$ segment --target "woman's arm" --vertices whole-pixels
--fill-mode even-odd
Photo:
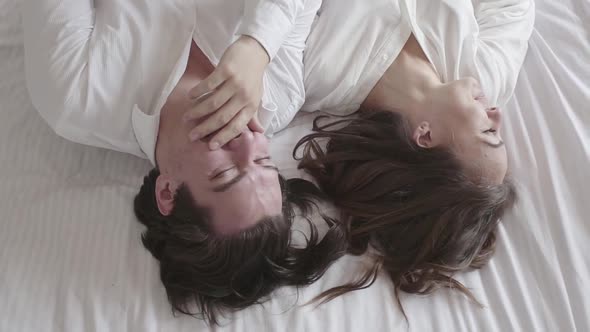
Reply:
[[[534,0],[473,0],[474,12],[480,30],[477,38],[476,67],[479,73],[481,83],[488,94],[492,94],[487,97],[498,105],[503,105],[507,103],[513,93],[520,70],[528,48],[528,41],[532,32],[535,14]]]
[[[413,24],[416,37],[445,82],[469,76],[478,79],[490,103],[502,107],[512,95],[527,49],[528,40],[531,34],[534,21],[534,0],[447,0],[427,1],[405,0],[409,13],[410,20],[417,20]]]

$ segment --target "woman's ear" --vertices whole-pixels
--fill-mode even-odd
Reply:
[[[414,130],[413,137],[414,142],[420,147],[425,148],[431,148],[435,146],[435,145],[432,139],[430,124],[424,121],[420,123],[416,129]]]
[[[179,186],[175,180],[166,175],[160,174],[156,180],[155,193],[158,208],[160,212],[163,216],[168,216],[172,211],[174,207],[174,198],[177,190]]]

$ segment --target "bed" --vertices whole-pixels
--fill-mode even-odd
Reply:
[[[147,161],[118,153],[74,144],[57,137],[42,120],[31,105],[24,82],[22,34],[17,0],[0,0],[0,331],[407,331],[590,331],[590,23],[590,2],[583,0],[537,0],[537,18],[528,53],[514,96],[505,110],[504,132],[513,177],[518,181],[520,200],[500,226],[497,253],[489,265],[478,271],[460,274],[457,278],[471,289],[484,308],[478,307],[456,292],[441,291],[429,296],[402,295],[402,303],[408,319],[404,319],[387,278],[380,276],[372,287],[345,295],[319,307],[303,304],[325,289],[352,280],[366,261],[361,257],[345,257],[335,263],[318,283],[303,289],[284,288],[276,292],[268,302],[231,315],[220,327],[209,327],[199,320],[189,317],[172,315],[158,275],[157,263],[141,245],[140,234],[143,228],[133,217],[131,202],[143,176],[150,169]],[[287,129],[273,138],[272,153],[286,176],[300,175],[290,153],[296,140],[309,131],[313,114],[301,114]]]

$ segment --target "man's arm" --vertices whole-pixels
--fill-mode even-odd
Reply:
[[[93,0],[68,1],[58,0],[45,0],[41,1],[25,0],[22,5],[23,28],[24,32],[25,66],[28,89],[34,105],[49,124],[54,128],[64,113],[68,112],[66,104],[71,103],[82,104],[87,92],[83,92],[84,86],[77,86],[81,90],[77,92],[71,91],[80,80],[87,70],[90,43],[94,26],[95,16]]]
[[[285,43],[305,7],[306,0],[245,0],[244,18],[237,32],[240,37],[224,53],[217,67],[211,75],[191,90],[190,94],[194,99],[211,92],[208,97],[196,102],[194,108],[187,112],[185,120],[190,121],[212,114],[209,118],[194,128],[188,136],[193,142],[219,130],[210,140],[209,145],[211,149],[216,149],[224,145],[248,127],[255,131],[262,131],[263,129],[255,116],[261,102],[263,86],[263,74],[269,63]]]
[[[24,0],[22,8],[24,39],[26,78],[30,96],[33,104],[40,114],[57,134],[69,140],[79,143],[126,152],[142,156],[142,152],[134,139],[130,118],[131,112],[121,111],[126,107],[131,108],[129,94],[133,94],[134,67],[130,65],[132,50],[123,45],[127,39],[125,22],[119,22],[120,27],[118,31],[113,29],[114,17],[101,17],[93,0]],[[101,13],[109,13],[116,2],[102,1]],[[100,24],[95,23],[102,19]]]
[[[191,31],[186,27],[190,25],[182,20],[184,14],[175,7],[166,7],[165,2],[156,2],[147,7],[143,1],[106,0],[102,1],[84,0],[24,0],[22,6],[26,76],[29,92],[34,106],[57,134],[73,142],[144,156],[134,135],[131,115],[136,104],[146,108],[153,106],[181,54],[189,43]],[[158,71],[153,71],[154,63],[158,63]],[[170,31],[179,32],[173,35]]]
[[[296,20],[304,9],[306,0],[245,0],[245,6],[244,17],[237,33],[240,35],[246,35],[255,39],[263,46],[270,58],[272,60],[288,36],[295,26]]]

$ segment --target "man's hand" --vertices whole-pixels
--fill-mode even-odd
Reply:
[[[197,126],[190,132],[189,137],[193,142],[219,130],[210,141],[209,148],[214,150],[222,146],[237,136],[247,127],[254,131],[263,131],[255,116],[261,101],[263,85],[263,73],[270,60],[268,55],[260,43],[251,37],[241,35],[224,53],[217,67],[212,73],[189,92],[190,97],[195,99],[195,104],[184,116],[184,121],[192,121],[211,114],[206,120]]]

